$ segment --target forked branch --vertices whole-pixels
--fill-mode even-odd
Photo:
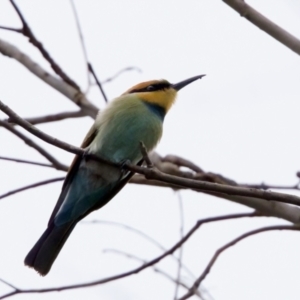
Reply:
[[[264,232],[278,230],[285,230],[298,231],[300,230],[300,226],[282,225],[276,225],[278,226],[274,226],[264,227],[254,230],[245,233],[231,241],[227,243],[223,246],[217,250],[206,267],[203,272],[199,277],[194,283],[192,287],[190,288],[189,292],[177,300],[184,300],[189,298],[194,295],[194,293],[198,291],[199,286],[209,273],[211,269],[215,263],[218,257],[226,250],[231,247],[235,245],[239,242],[251,236]]]
[[[6,282],[6,284],[13,288],[14,290],[2,296],[0,296],[0,300],[8,298],[18,294],[25,294],[44,293],[62,291],[81,288],[90,287],[103,284],[130,276],[138,273],[156,264],[163,259],[172,254],[180,247],[199,229],[201,225],[213,222],[228,220],[243,218],[248,217],[252,217],[261,216],[256,211],[251,213],[244,213],[213,217],[199,220],[188,232],[187,234],[172,247],[161,255],[150,261],[130,271],[126,272],[113,276],[91,282],[58,287],[56,288],[32,289],[20,289],[11,284]]]
[[[276,201],[300,206],[300,197],[292,195],[249,188],[230,186],[207,182],[202,182],[192,179],[183,178],[166,174],[152,168],[146,168],[127,163],[125,165],[130,171],[142,174],[148,179],[153,179],[175,185],[206,192],[214,194],[224,194],[234,196],[243,196],[263,199],[269,201]],[[44,141],[57,147],[78,155],[86,155],[85,150],[68,144],[44,133],[23,119],[19,116],[7,106],[0,101],[0,109],[15,121],[19,125],[31,133]],[[107,164],[119,167],[123,165],[113,163],[95,155],[89,154],[87,155],[92,159],[97,160]]]

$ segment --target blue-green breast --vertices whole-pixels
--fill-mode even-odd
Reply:
[[[163,108],[152,106],[144,102],[135,95],[126,95],[118,98],[109,104],[107,108],[100,113],[95,123],[97,133],[96,137],[89,147],[90,151],[111,160],[118,162],[128,160],[137,163],[142,157],[139,142],[142,141],[145,145],[148,151],[151,151],[159,141],[162,135],[162,129],[164,114]]]

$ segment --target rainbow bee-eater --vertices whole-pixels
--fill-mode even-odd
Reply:
[[[195,80],[200,79],[205,75],[199,75],[178,83],[172,84],[165,80],[154,80],[140,83],[134,86],[119,97],[110,102],[104,110],[100,111],[92,127],[88,133],[81,146],[87,154],[93,154],[119,165],[113,166],[91,159],[87,156],[76,156],[73,161],[63,184],[61,193],[51,216],[46,230],[25,258],[25,264],[33,268],[42,275],[47,274],[67,239],[78,222],[93,211],[102,207],[110,201],[124,186],[134,174],[122,167],[122,162],[129,161],[133,164],[142,164],[143,160],[140,145],[141,141],[149,152],[153,149],[161,138],[164,118],[174,102],[178,91]]]

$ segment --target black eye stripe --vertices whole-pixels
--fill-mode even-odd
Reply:
[[[129,92],[131,93],[148,92],[156,91],[161,90],[162,90],[170,88],[171,84],[167,82],[162,82],[164,83],[158,83],[152,84],[148,86],[141,89],[135,89]]]
[[[145,89],[148,91],[152,91],[156,90],[155,86],[151,85],[150,85]]]

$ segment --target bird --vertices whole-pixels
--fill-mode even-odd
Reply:
[[[162,135],[164,117],[175,102],[177,91],[206,75],[198,75],[174,84],[164,80],[153,80],[140,83],[132,87],[120,96],[109,102],[105,108],[99,112],[94,123],[85,138],[81,146],[87,155],[75,156],[64,181],[61,192],[50,218],[46,230],[27,255],[24,264],[34,269],[42,276],[47,275],[63,246],[78,222],[93,211],[99,209],[108,203],[125,185],[134,174],[122,167],[122,163],[127,162],[141,166],[143,162],[143,156],[140,146],[140,142],[144,145],[148,152],[152,151],[160,140]],[[109,164],[89,158],[88,154],[96,155],[116,165]]]

